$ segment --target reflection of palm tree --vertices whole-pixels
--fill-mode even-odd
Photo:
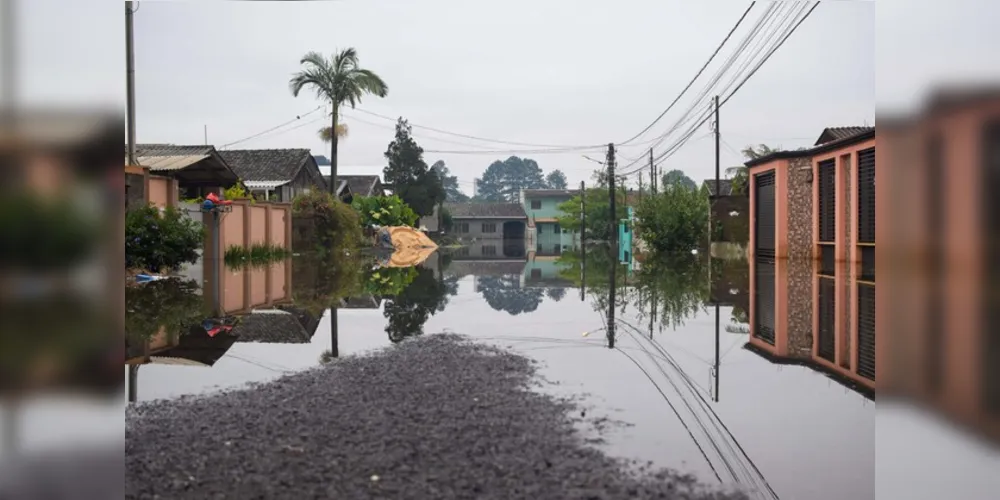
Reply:
[[[448,297],[450,288],[447,283],[438,281],[434,272],[430,269],[418,267],[416,276],[410,284],[396,296],[388,299],[384,307],[383,315],[389,320],[386,329],[391,342],[397,343],[408,337],[422,335],[424,325],[431,315],[443,309]]]
[[[546,291],[546,295],[551,299],[557,302],[561,301],[565,296],[566,290],[562,288],[548,288]]]

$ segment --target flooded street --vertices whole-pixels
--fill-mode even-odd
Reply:
[[[684,256],[660,263],[614,264],[605,248],[545,256],[534,253],[481,257],[463,248],[439,251],[415,268],[386,268],[364,272],[361,278],[368,287],[380,286],[386,295],[365,294],[341,300],[338,310],[318,309],[308,299],[317,296],[315,278],[328,272],[309,268],[309,260],[297,258],[268,271],[227,270],[221,296],[237,313],[205,322],[199,306],[206,302],[202,288],[166,280],[130,290],[129,325],[181,324],[197,320],[187,333],[171,337],[161,328],[146,345],[138,340],[129,347],[130,365],[126,368],[131,401],[140,402],[205,394],[271,380],[342,357],[387,347],[410,336],[452,332],[513,350],[541,362],[542,390],[561,396],[583,397],[581,403],[602,425],[603,449],[613,456],[638,460],[696,475],[701,482],[737,486],[759,498],[867,498],[875,488],[875,408],[873,391],[801,360],[777,358],[749,346],[750,269],[745,260]],[[270,284],[271,289],[248,290],[252,283]],[[254,300],[272,305],[244,307]]]

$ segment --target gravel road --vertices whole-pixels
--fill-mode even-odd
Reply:
[[[575,404],[533,391],[535,368],[530,359],[496,348],[475,344],[459,336],[441,334],[411,340],[372,355],[339,359],[328,365],[262,385],[206,397],[142,404],[126,413],[125,482],[126,498],[199,499],[368,499],[620,499],[624,498],[735,499],[743,495],[711,491],[697,484],[693,478],[665,470],[651,471],[611,458],[589,445],[573,422],[582,412]]]

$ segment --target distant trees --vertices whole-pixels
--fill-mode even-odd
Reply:
[[[496,161],[487,168],[480,180],[476,195],[484,201],[497,202],[518,202],[521,189],[542,189],[547,187],[542,171],[536,161],[529,159],[523,159],[516,156],[512,156],[504,161]]]
[[[697,190],[698,187],[695,181],[690,178],[680,170],[675,169],[670,171],[663,175],[661,184],[664,189],[672,187],[681,187],[690,190]]]
[[[388,164],[383,171],[384,180],[393,186],[394,193],[398,196],[418,214],[424,216],[433,214],[434,207],[445,200],[445,191],[436,171],[429,168],[422,158],[423,150],[412,138],[411,127],[406,120],[401,118],[397,121],[395,138],[389,145],[385,153]]]
[[[317,52],[308,52],[300,61],[303,69],[293,75],[289,82],[290,90],[296,98],[303,88],[309,87],[314,91],[317,97],[331,104],[331,130],[339,132],[331,135],[331,181],[329,185],[331,193],[336,194],[338,171],[338,140],[341,129],[337,126],[341,106],[348,104],[353,108],[361,101],[362,97],[369,94],[384,98],[388,92],[388,86],[376,73],[360,67],[356,50],[352,48],[347,48],[335,54],[328,59]]]
[[[557,169],[552,171],[545,177],[545,181],[549,189],[566,189],[568,185],[566,177],[564,173]]]

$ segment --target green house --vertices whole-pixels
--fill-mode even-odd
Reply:
[[[528,226],[526,236],[529,246],[534,244],[536,254],[545,255],[560,255],[564,249],[570,249],[579,242],[579,233],[562,229],[559,224],[559,218],[566,215],[559,209],[559,205],[571,199],[578,194],[578,190],[540,189],[526,189],[521,191],[521,202],[528,219]]]

